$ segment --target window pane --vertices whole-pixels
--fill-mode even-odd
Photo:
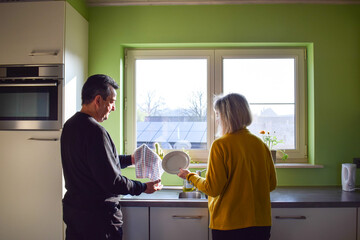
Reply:
[[[144,143],[153,148],[154,142],[159,142],[164,149],[206,149],[207,145],[207,121],[206,117],[207,109],[207,59],[142,59],[136,61],[135,73],[136,79],[136,93],[137,147]]]
[[[295,149],[295,120],[294,115],[295,109],[295,105],[291,104],[287,105],[283,104],[275,105],[253,105],[249,104],[253,115],[253,123],[249,126],[249,130],[257,136],[261,137],[259,133],[262,129],[266,131],[273,135],[274,134],[279,140],[283,140],[283,143],[279,143],[274,149]]]
[[[223,63],[224,69],[224,91],[227,92],[236,90],[246,96],[247,100],[252,103],[294,103],[294,59],[224,59]]]
[[[275,134],[278,139],[284,141],[273,148],[275,149],[295,149],[295,92],[295,77],[294,79],[295,69],[294,65],[295,60],[291,58],[281,59],[271,58],[273,59],[223,59],[223,73],[224,81],[223,83],[224,93],[236,92],[244,95],[248,99],[253,116],[253,122],[249,129],[252,133],[261,137],[259,133],[262,130]]]

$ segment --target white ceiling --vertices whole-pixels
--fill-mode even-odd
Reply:
[[[88,6],[110,6],[143,5],[216,5],[239,4],[360,4],[360,0],[85,0]],[[0,0],[0,3],[5,2],[25,2],[48,1],[66,1],[64,0]]]
[[[85,0],[89,6],[105,6],[138,5],[206,5],[235,4],[300,4],[298,3],[305,4],[360,4],[360,0]]]

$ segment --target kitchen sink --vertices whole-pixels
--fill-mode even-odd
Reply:
[[[181,187],[165,186],[162,190],[154,192],[155,193],[149,194],[143,193],[139,195],[126,195],[122,196],[122,200],[161,200],[159,201],[166,200],[206,200],[208,196],[200,191],[186,192],[182,192],[182,185]]]
[[[202,198],[202,193],[200,192],[196,191],[194,192],[180,192],[179,194],[179,198],[187,198],[194,199],[192,198],[198,199]]]

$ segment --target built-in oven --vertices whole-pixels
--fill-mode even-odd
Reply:
[[[62,128],[62,94],[64,75],[64,68],[62,64],[54,65],[0,65],[0,130],[56,130]]]

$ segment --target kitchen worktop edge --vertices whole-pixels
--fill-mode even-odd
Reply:
[[[336,186],[334,187],[279,187],[271,193],[271,204],[272,208],[339,208],[360,207],[360,191],[358,190],[351,192],[342,191],[341,187]],[[208,207],[208,203],[207,199],[133,199],[129,198],[120,200],[123,207],[199,207],[204,208]],[[172,191],[180,191],[175,189]]]

